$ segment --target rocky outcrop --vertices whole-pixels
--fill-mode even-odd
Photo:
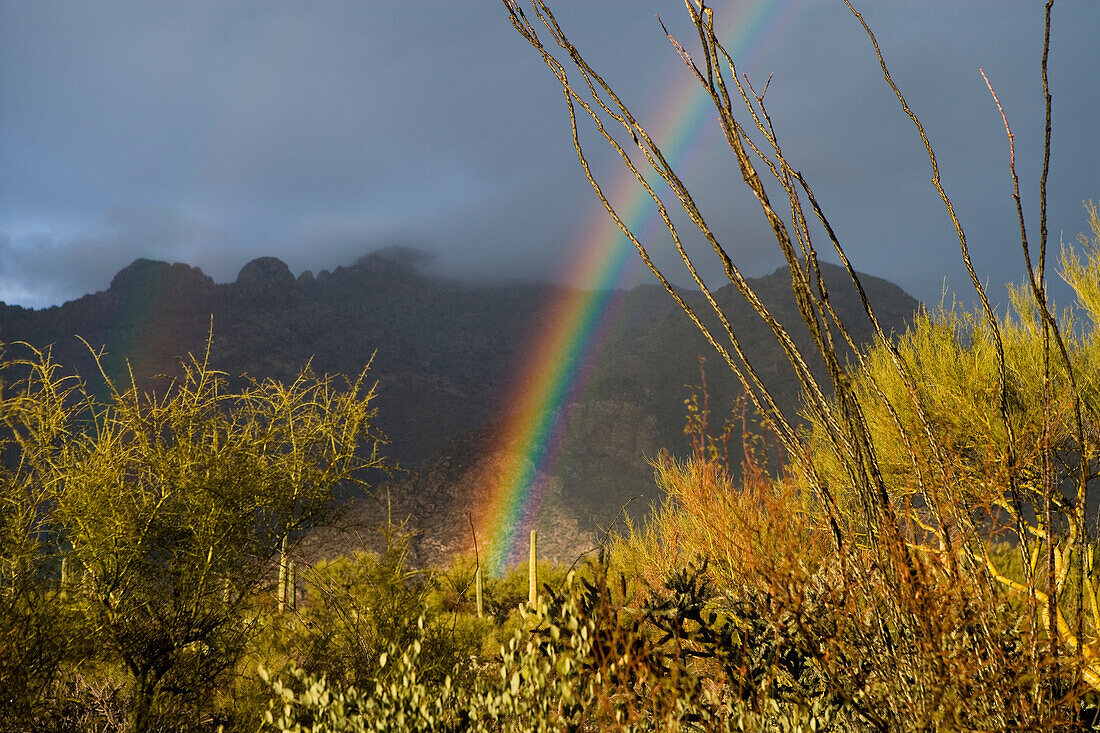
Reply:
[[[240,294],[245,297],[254,297],[261,294],[284,293],[294,286],[296,281],[288,266],[280,260],[274,257],[261,257],[248,262],[240,271],[235,284]]]
[[[115,275],[108,291],[117,306],[131,309],[130,315],[135,315],[134,311],[143,311],[148,315],[158,315],[166,311],[186,313],[207,309],[216,289],[214,281],[200,270],[181,263],[169,263],[144,259],[139,259]],[[94,298],[87,305],[93,305]]]

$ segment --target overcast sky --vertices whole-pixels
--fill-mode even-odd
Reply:
[[[584,229],[600,210],[577,164],[558,84],[510,25],[499,0],[82,2],[0,1],[0,300],[40,308],[106,288],[115,272],[137,257],[187,262],[224,283],[255,256],[275,255],[295,271],[330,269],[381,247],[404,244],[438,254],[434,268],[463,275],[565,278]],[[767,101],[789,158],[810,180],[858,268],[896,282],[922,301],[937,302],[944,283],[966,293],[956,241],[934,189],[919,140],[879,75],[870,45],[840,0],[772,0],[763,4],[774,21],[744,51],[741,70],[759,84],[773,73]],[[900,85],[923,120],[941,160],[944,185],[955,198],[982,277],[997,286],[1021,275],[1004,131],[977,68],[990,75],[1015,129],[1023,196],[1037,238],[1037,195],[1042,131],[1040,75],[1042,2],[1007,0],[868,0],[861,3]],[[1100,198],[1100,85],[1100,2],[1058,0],[1055,11],[1050,68],[1055,127],[1050,186],[1050,236],[1072,242],[1087,223],[1081,201]],[[643,120],[658,120],[686,72],[663,37],[655,12],[677,32],[684,30],[682,0],[554,0],[562,24]],[[712,224],[748,275],[766,274],[780,263],[758,210],[736,186],[731,162],[711,124],[682,165]],[[719,27],[735,28],[761,1],[715,0]],[[613,180],[618,168],[589,135],[599,177]]]

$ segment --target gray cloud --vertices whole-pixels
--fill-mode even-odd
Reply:
[[[113,273],[139,255],[188,262],[225,281],[256,255],[279,255],[295,270],[331,268],[388,243],[410,244],[439,253],[435,268],[459,274],[562,277],[588,222],[600,212],[576,164],[560,90],[536,56],[512,30],[500,5],[482,0],[378,0],[374,2],[202,2],[5,3],[0,12],[0,299],[40,307],[105,287]],[[880,78],[869,45],[852,18],[830,3],[794,4],[758,45],[744,45],[742,67],[758,84],[774,73],[767,100],[790,159],[810,178],[859,267],[895,281],[922,299],[936,300],[943,280],[965,288],[952,231],[934,191],[919,141]],[[1019,277],[1003,130],[976,68],[989,73],[1014,124],[1029,216],[1034,217],[1042,123],[1038,79],[1042,5],[986,0],[900,3],[876,0],[863,3],[898,80],[928,127],[984,276],[994,284]],[[1100,26],[1100,6],[1087,0],[1057,5],[1051,70],[1056,126],[1051,186],[1051,230],[1072,240],[1085,223],[1080,201],[1100,197],[1095,123],[1100,106],[1091,71],[1100,65],[1093,29]],[[669,88],[686,77],[652,15],[658,11],[675,32],[685,32],[681,0],[556,0],[559,19],[644,121],[671,115]],[[710,220],[750,275],[778,265],[755,203],[737,188],[736,171],[713,128],[684,173]],[[601,181],[619,175],[614,158],[590,147]],[[731,0],[716,5],[737,26],[754,4]]]
[[[112,205],[104,218],[89,229],[67,238],[59,238],[48,232],[0,233],[0,300],[35,307],[54,305],[82,294],[105,289],[115,273],[138,257],[145,257],[184,262],[204,262],[220,275],[224,274],[231,245],[224,234],[209,224],[187,216],[175,210],[145,205]]]

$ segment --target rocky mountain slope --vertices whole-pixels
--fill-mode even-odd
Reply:
[[[507,416],[518,370],[536,335],[548,326],[548,305],[570,294],[555,286],[533,283],[474,285],[423,275],[408,253],[383,252],[365,256],[349,267],[297,277],[278,259],[262,258],[245,265],[234,283],[216,284],[197,268],[139,259],[116,275],[108,290],[40,311],[0,304],[0,340],[52,347],[55,360],[89,378],[96,373],[89,349],[76,336],[105,351],[102,362],[109,376],[123,377],[128,362],[140,382],[175,371],[181,355],[201,353],[213,328],[212,364],[232,376],[291,378],[310,358],[317,372],[356,374],[368,361],[378,385],[379,426],[392,440],[385,453],[406,469],[375,494],[390,497],[392,511],[422,531],[418,552],[432,562],[472,547],[466,515],[486,499],[487,476],[508,459],[493,431]],[[645,285],[623,295],[616,318],[585,369],[586,378],[567,400],[565,435],[549,474],[538,477],[549,486],[539,522],[545,526],[544,555],[563,559],[590,543],[629,498],[640,494],[639,508],[657,496],[647,458],[663,448],[683,454],[688,444],[683,434],[685,385],[699,384],[699,355],[707,355],[707,377],[714,420],[720,424],[740,391],[732,375],[663,290]],[[755,345],[754,362],[789,413],[797,408],[794,379],[766,327],[730,286],[718,292],[718,299],[744,342]],[[868,277],[862,281],[886,328],[900,329],[919,304],[889,282]],[[825,266],[835,307],[853,322],[853,337],[866,342],[871,333],[853,289],[840,269]],[[784,269],[753,282],[764,301],[784,324],[800,324],[789,290],[789,272]],[[352,511],[365,521],[384,514],[378,504],[362,498]],[[793,329],[795,339],[808,348],[808,338],[802,326]]]

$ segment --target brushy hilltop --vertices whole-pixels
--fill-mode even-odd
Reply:
[[[506,412],[517,371],[543,325],[547,307],[564,291],[545,284],[474,285],[428,276],[417,269],[417,257],[382,251],[335,270],[295,278],[283,262],[269,256],[246,264],[234,283],[217,284],[195,267],[140,259],[117,274],[109,289],[41,312],[10,306],[0,307],[0,336],[6,344],[22,340],[40,348],[50,346],[57,362],[94,382],[98,370],[85,343],[104,351],[102,367],[113,379],[128,378],[128,364],[140,385],[156,385],[155,375],[178,373],[179,359],[202,352],[213,327],[210,363],[236,381],[241,374],[290,381],[308,361],[318,373],[356,375],[368,361],[378,385],[378,427],[390,440],[386,453],[392,463],[413,471],[447,462],[469,464],[469,448],[493,449],[492,430]],[[607,523],[631,496],[644,495],[636,509],[657,497],[648,460],[662,448],[684,456],[690,446],[683,436],[685,385],[700,384],[699,357],[713,351],[701,336],[691,331],[666,294],[654,287],[639,287],[629,294],[572,413],[557,476],[570,514],[584,518],[585,532]],[[753,358],[783,406],[794,412],[799,388],[785,368],[782,353],[755,324],[748,304],[729,287],[719,292],[720,300],[760,345]],[[902,330],[919,305],[893,284],[868,277],[866,285],[889,330]],[[768,305],[786,319],[796,314],[787,270],[754,280]],[[731,409],[742,388],[711,356],[707,376],[712,408],[723,413]],[[842,270],[825,266],[827,279],[835,286],[838,310],[857,321],[860,305]],[[443,496],[462,477],[433,471],[435,484],[424,475],[415,480],[419,492]],[[871,325],[865,321],[855,329],[858,343],[870,343]],[[448,536],[442,546],[462,550],[468,537]],[[410,483],[402,473],[392,491],[400,497]],[[437,517],[414,520],[430,525]],[[459,503],[461,518],[469,501]],[[808,333],[794,336],[807,344]]]

